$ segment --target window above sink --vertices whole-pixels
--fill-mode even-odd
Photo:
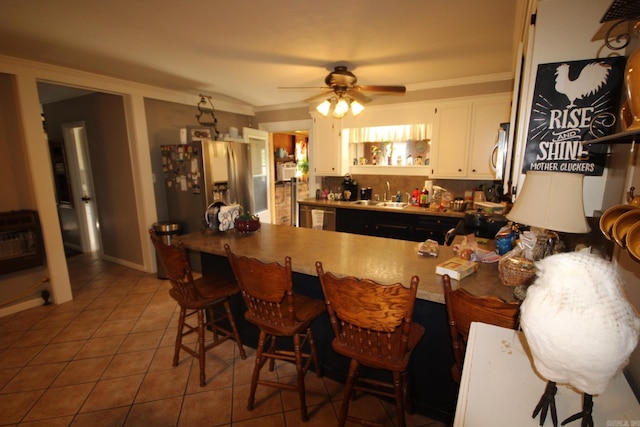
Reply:
[[[347,128],[342,130],[342,145],[348,145],[351,162],[351,173],[359,174],[422,175],[427,175],[429,171],[432,124],[408,124],[402,125],[379,126],[356,128]]]

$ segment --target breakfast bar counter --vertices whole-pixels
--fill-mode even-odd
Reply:
[[[324,270],[339,275],[347,275],[371,279],[383,285],[398,283],[408,286],[412,275],[420,277],[417,301],[414,308],[413,321],[425,326],[425,334],[414,350],[408,368],[408,377],[411,383],[411,398],[414,411],[451,424],[455,409],[458,386],[452,379],[450,371],[453,364],[453,357],[441,279],[435,272],[435,265],[454,256],[452,247],[440,246],[438,258],[418,255],[416,242],[280,225],[262,224],[259,231],[246,234],[235,231],[194,233],[178,236],[189,250],[201,252],[202,274],[216,273],[234,277],[223,246],[228,243],[234,253],[259,259],[264,262],[284,262],[286,255],[292,258],[294,292],[318,299],[324,299],[315,267],[315,261],[322,261]],[[324,375],[339,381],[345,381],[350,361],[331,349],[333,334],[326,312],[312,324],[318,354]],[[453,287],[460,286],[477,295],[495,295],[513,301],[513,288],[500,285],[496,264],[480,264],[477,272],[459,282],[452,280]],[[258,329],[244,319],[245,305],[239,294],[231,299],[233,314],[244,344],[253,347],[257,344]],[[363,375],[382,376],[381,372],[363,368]]]
[[[285,256],[291,256],[293,272],[316,276],[315,261],[322,261],[324,269],[338,275],[347,275],[370,279],[382,284],[401,283],[408,287],[412,275],[417,275],[420,279],[417,298],[438,303],[444,303],[444,299],[441,277],[435,274],[436,265],[454,256],[452,247],[440,245],[438,257],[422,256],[417,253],[418,243],[407,241],[280,225],[262,224],[260,231],[246,234],[233,231],[196,233],[180,236],[186,248],[215,255],[225,256],[224,244],[229,244],[232,250],[237,254],[256,258],[264,262],[276,262],[283,263]],[[489,264],[480,263],[477,272],[459,282],[451,281],[454,289],[459,285],[475,295],[494,295],[509,301],[513,300],[513,288],[501,285],[498,278],[497,263]],[[458,242],[462,237],[458,236],[454,242]]]

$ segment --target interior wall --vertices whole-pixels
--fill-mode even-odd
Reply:
[[[198,112],[195,101],[193,106],[147,98],[145,98],[145,109],[152,167],[152,172],[154,176],[154,189],[158,222],[169,220],[164,178],[162,167],[162,161],[160,145],[180,144],[180,129],[189,126],[199,126],[196,117]],[[222,134],[229,133],[229,127],[236,127],[241,133],[243,127],[257,127],[253,116],[223,111],[216,111],[215,116],[217,120],[217,130]]]
[[[140,234],[136,213],[137,207],[134,191],[133,168],[129,147],[123,99],[121,96],[102,93],[96,93],[49,104],[43,107],[46,119],[47,133],[51,139],[62,139],[62,123],[84,121],[85,123],[95,193],[94,197],[97,207],[103,253],[105,257],[121,261],[127,264],[143,265],[143,259],[141,241],[130,238]]]
[[[16,124],[20,123],[16,106],[17,98],[13,76],[0,73],[0,154],[0,212],[27,209],[32,210],[37,209],[33,192],[30,168],[27,160],[21,129]],[[7,274],[0,272],[0,309],[10,304],[38,296],[41,290],[46,289],[46,285],[35,287],[43,277],[48,277],[48,270],[46,266],[38,267]]]

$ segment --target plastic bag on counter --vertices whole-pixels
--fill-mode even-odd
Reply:
[[[454,253],[459,257],[463,259],[485,263],[491,263],[499,261],[500,257],[495,252],[479,248],[474,234],[469,234],[464,237],[460,243],[453,246]]]
[[[430,239],[426,240],[426,241],[419,243],[418,248],[418,254],[422,256],[430,256],[437,257],[439,254],[439,245],[437,241]]]

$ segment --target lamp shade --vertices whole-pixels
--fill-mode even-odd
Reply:
[[[508,219],[517,223],[546,229],[551,231],[573,233],[586,233],[590,231],[585,215],[583,201],[583,184],[584,176],[580,174],[553,172],[528,171],[525,181],[521,191],[511,210],[507,215]]]

